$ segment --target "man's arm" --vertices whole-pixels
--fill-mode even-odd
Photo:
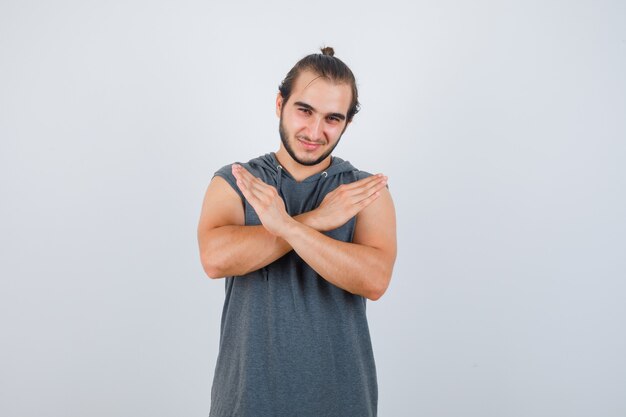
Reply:
[[[352,243],[337,241],[303,224],[292,222],[281,235],[292,247],[305,262],[326,280],[343,289],[354,294],[358,294],[372,300],[377,300],[383,295],[389,284],[396,255],[395,211],[389,191],[385,189],[377,200],[358,214]]]
[[[201,261],[206,274],[212,278],[242,275],[261,268],[279,258],[291,250],[290,246],[283,240],[269,233],[262,225],[254,226],[245,226],[245,215],[242,200],[232,187],[223,178],[216,176],[212,180],[205,194],[198,227],[198,239]],[[299,220],[306,221],[307,216],[302,216]]]
[[[252,177],[250,173],[238,166],[234,172],[240,189],[257,213],[263,225],[271,234],[283,240],[292,247],[305,262],[326,280],[347,291],[375,300],[381,297],[388,286],[396,256],[396,236],[395,211],[391,197],[387,189],[383,188],[376,192],[377,198],[361,209],[358,214],[352,243],[335,240],[306,225],[292,219],[285,211],[284,204],[273,188]]]
[[[245,215],[241,198],[223,178],[215,177],[207,188],[198,225],[198,238],[201,261],[206,274],[212,278],[244,275],[249,272],[262,268],[292,250],[291,246],[283,239],[268,232],[264,226],[245,226]],[[294,220],[320,231],[331,230],[343,224],[378,197],[377,192],[385,184],[381,175],[364,179],[329,193],[318,208],[310,212],[295,216]]]

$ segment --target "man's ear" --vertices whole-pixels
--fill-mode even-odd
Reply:
[[[283,100],[282,94],[279,92],[278,92],[276,100],[276,115],[280,118],[282,110]]]

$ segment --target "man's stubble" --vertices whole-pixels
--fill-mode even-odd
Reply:
[[[289,141],[288,134],[285,129],[283,125],[283,117],[281,112],[279,124],[279,132],[282,143],[286,150],[293,160],[302,165],[306,166],[310,166],[317,165],[329,156],[333,152],[335,148],[338,144],[347,126],[347,124],[344,128],[341,134],[333,146],[318,158],[312,161],[305,161],[298,158],[293,149]],[[308,137],[301,135],[298,136],[313,143]],[[294,140],[298,140],[297,139],[294,135]]]

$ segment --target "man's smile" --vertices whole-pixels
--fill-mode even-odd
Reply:
[[[317,142],[313,142],[306,140],[307,139],[297,137],[296,139],[300,142],[305,149],[310,150],[315,150],[319,148],[319,147],[323,145],[323,143]]]

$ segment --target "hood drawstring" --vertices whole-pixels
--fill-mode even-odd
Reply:
[[[321,193],[322,185],[322,180],[326,178],[328,175],[327,171],[323,171],[320,175],[318,181],[316,193],[313,201],[315,202],[314,207],[315,208],[317,208],[321,202],[320,200],[319,202],[319,197]]]
[[[279,195],[283,199],[287,213],[291,213],[290,209],[289,211],[288,203],[284,197],[281,188],[283,171],[283,167],[279,164],[276,165],[277,171],[276,184],[276,188]]]
[[[328,173],[326,170],[321,173],[319,178],[318,180],[316,193],[313,202],[314,200],[314,207],[312,208],[317,208],[321,203],[321,201],[319,201],[319,197],[321,193],[321,189],[323,188],[322,180],[326,179],[328,177]],[[335,157],[331,156],[331,159],[329,168],[332,168],[335,162]]]
[[[282,173],[283,167],[279,164],[276,166],[277,170],[277,181],[276,179],[277,186],[277,190],[280,196],[281,195],[282,197],[281,187],[282,177]]]

